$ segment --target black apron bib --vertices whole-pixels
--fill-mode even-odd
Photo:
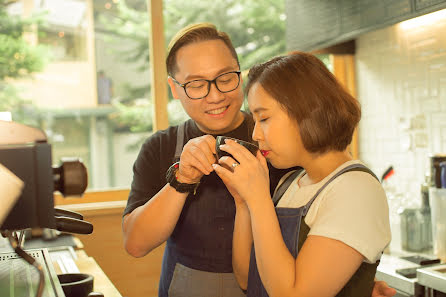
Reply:
[[[240,297],[244,295],[238,285],[232,272],[232,240],[235,215],[235,205],[233,199],[223,183],[214,172],[207,176],[203,176],[195,197],[192,193],[186,198],[187,200],[174,231],[167,241],[164,253],[158,294],[162,297],[195,297],[213,297],[217,296],[224,297]],[[184,124],[178,126],[176,151],[173,162],[179,161],[184,143]]]

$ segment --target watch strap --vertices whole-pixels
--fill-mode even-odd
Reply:
[[[166,180],[177,192],[184,193],[189,193],[193,192],[194,196],[200,183],[189,184],[187,183],[182,183],[177,180],[176,173],[178,172],[179,168],[179,162],[175,162],[177,163],[172,164],[167,171],[166,176]]]

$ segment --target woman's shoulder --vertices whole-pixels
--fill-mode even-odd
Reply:
[[[373,192],[374,193],[385,194],[381,184],[377,178],[370,169],[366,166],[359,160],[355,160],[346,163],[335,171],[340,172],[349,168],[353,168],[342,173],[335,179],[330,183],[329,188],[336,189],[336,191],[340,191],[343,189],[345,189],[352,194],[368,192],[369,193]],[[355,165],[359,165],[358,167],[354,167]]]
[[[311,214],[313,221],[320,215],[339,216],[345,216],[360,217],[364,218],[370,216],[372,220],[374,216],[388,216],[388,207],[386,194],[380,182],[370,173],[362,171],[348,171],[338,176],[327,185],[325,189],[321,192],[312,205]],[[358,164],[365,165],[359,161],[352,161],[337,169],[338,172],[347,167],[353,164]],[[334,212],[337,214],[329,214]],[[352,212],[356,213],[353,216]]]
[[[387,208],[387,199],[386,194],[381,184],[374,176],[367,172],[361,171],[349,171],[342,174],[332,181],[321,194],[323,203],[328,205],[330,209],[335,205],[347,208],[354,208],[358,211],[366,210],[367,208],[379,211]]]
[[[327,187],[315,201],[309,211],[306,220],[307,223],[311,228],[310,234],[324,236],[339,240],[354,248],[364,255],[368,262],[372,263],[378,259],[381,252],[388,243],[390,239],[390,231],[388,207],[386,195],[379,181],[369,173],[361,171],[350,171],[339,176],[334,180]],[[371,238],[374,243],[370,244]]]

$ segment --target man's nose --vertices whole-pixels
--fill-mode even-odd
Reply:
[[[217,89],[215,82],[211,82],[213,83],[210,83],[210,87],[208,95],[206,96],[206,100],[213,103],[218,102],[224,100],[224,94]]]

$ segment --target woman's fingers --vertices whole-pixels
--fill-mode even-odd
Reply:
[[[231,177],[232,173],[229,169],[225,168],[226,165],[224,166],[217,164],[213,164],[212,166],[217,175],[220,177],[225,184],[230,184]]]
[[[225,139],[225,143],[226,144],[220,145],[220,149],[227,152],[233,156],[239,163],[242,163],[247,161],[251,158],[253,157],[252,153],[247,149],[241,145],[234,141],[230,139]]]
[[[258,150],[256,154],[256,157],[257,159],[260,163],[263,169],[267,172],[269,171],[266,158],[263,156],[260,150]]]

